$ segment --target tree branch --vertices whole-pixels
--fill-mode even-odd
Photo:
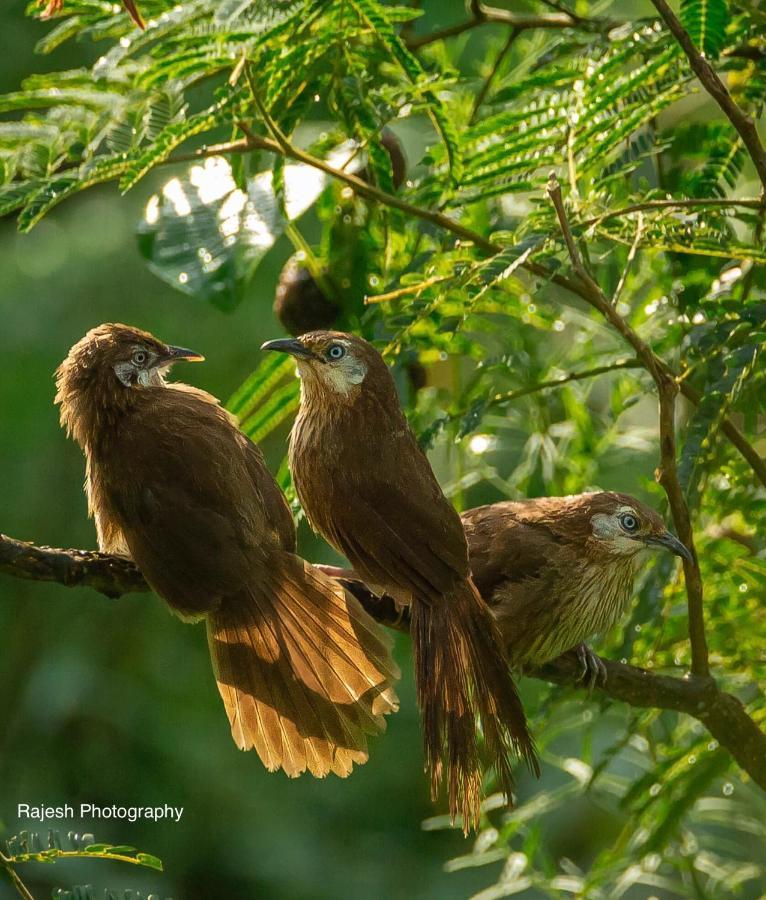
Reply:
[[[69,587],[89,587],[111,598],[116,598],[128,592],[145,592],[149,589],[141,574],[132,562],[123,558],[102,554],[96,551],[64,550],[38,546],[0,534],[0,572],[28,580],[54,582]]]
[[[472,0],[470,8],[470,16],[466,20],[428,34],[407,39],[406,45],[412,51],[440,40],[459,35],[464,32],[488,23],[494,23],[506,25],[518,32],[531,29],[558,29],[574,27],[586,28],[592,30],[605,27],[609,23],[592,21],[580,18],[566,12],[556,12],[548,14],[530,15],[519,14],[506,10],[492,7]]]
[[[674,374],[619,314],[604,294],[583,263],[571,232],[564,205],[560,186],[553,172],[549,180],[548,189],[573,266],[585,289],[582,295],[633,347],[639,359],[655,381],[659,400],[660,460],[658,479],[667,496],[674,524],[680,540],[690,549],[692,558],[684,561],[693,675],[709,676],[708,652],[704,624],[703,589],[689,512],[679,480],[676,462],[675,416],[675,401],[679,388]]]
[[[741,207],[759,210],[763,208],[763,201],[757,198],[696,198],[694,199],[673,199],[646,201],[610,211],[579,223],[580,226],[586,228],[599,225],[605,221],[637,212],[670,209],[725,207]]]
[[[639,708],[660,708],[685,713],[700,721],[760,787],[766,790],[766,737],[748,715],[740,700],[731,694],[720,692],[710,676],[691,676],[679,678],[656,674],[633,666],[606,659],[607,680],[596,688],[614,700]],[[64,550],[38,546],[0,535],[0,573],[29,580],[53,582],[69,587],[88,587],[112,599],[131,592],[146,592],[150,590],[138,569],[129,560],[92,551]],[[342,583],[349,588],[373,617],[385,626],[407,632],[408,624],[389,598],[377,599],[361,582],[342,579]],[[577,688],[582,685],[580,668],[575,660],[566,655],[528,675],[559,685]]]
[[[652,0],[653,4],[688,58],[690,65],[704,88],[717,104],[739,134],[754,164],[765,193],[766,191],[766,152],[758,134],[754,121],[734,101],[718,75],[710,63],[695,45],[678,18],[665,0]]]

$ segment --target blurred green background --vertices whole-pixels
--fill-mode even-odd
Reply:
[[[93,831],[97,840],[130,844],[162,857],[167,874],[161,877],[106,863],[36,866],[26,883],[46,897],[52,884],[92,883],[97,886],[134,887],[176,898],[444,898],[466,896],[487,883],[486,871],[445,874],[442,861],[466,849],[460,832],[423,832],[420,821],[433,813],[423,769],[407,642],[401,642],[396,654],[404,673],[400,714],[389,718],[387,737],[373,742],[370,763],[344,782],[268,775],[255,755],[239,753],[233,744],[210,669],[204,629],[181,624],[152,596],[131,596],[113,603],[90,591],[1,578],[0,585],[1,680],[0,695],[0,838],[34,826],[16,821],[16,803],[172,804],[186,809],[181,823],[76,823],[62,829]],[[207,364],[189,373],[195,384],[225,399],[258,363],[260,342],[281,332],[270,310],[278,272],[292,249],[283,238],[260,268],[246,301],[230,315],[176,293],[149,273],[136,248],[135,227],[153,184],[149,178],[140,189],[122,198],[113,184],[65,204],[28,235],[17,235],[12,216],[0,222],[0,531],[51,546],[94,547],[95,536],[82,489],[83,463],[80,451],[59,429],[52,374],[70,346],[94,324],[124,320],[207,355]],[[99,51],[91,45],[75,43],[46,58],[33,55],[33,46],[49,26],[26,19],[22,2],[2,6],[0,25],[5,51],[0,58],[0,91],[11,91],[31,72],[90,64]],[[284,454],[285,429],[264,448],[274,469]],[[303,552],[315,560],[332,558],[330,551],[308,537],[304,529]],[[445,19],[446,3],[430,25],[459,16],[463,5],[457,1]]]

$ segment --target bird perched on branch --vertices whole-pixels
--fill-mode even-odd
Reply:
[[[87,466],[86,489],[102,552],[131,556],[151,586],[183,620],[205,619],[213,667],[237,747],[256,750],[268,770],[283,769],[291,777],[307,770],[316,776],[349,774],[353,765],[367,760],[367,736],[384,730],[384,716],[398,705],[391,684],[398,674],[380,629],[342,587],[295,555],[295,528],[287,503],[264,463],[260,450],[238,430],[236,422],[211,395],[186,385],[166,383],[165,376],[173,363],[203,359],[192,351],[167,345],[148,333],[123,325],[106,324],[92,330],[72,348],[56,374],[62,425],[84,450]]]
[[[659,515],[636,498],[617,492],[598,492],[569,496],[501,502],[468,510],[462,514],[474,582],[491,608],[506,645],[511,664],[520,668],[541,666],[568,651],[575,650],[591,687],[607,674],[604,665],[585,643],[593,635],[605,632],[626,615],[633,595],[634,580],[644,558],[644,550],[664,549],[689,560],[690,552],[668,529]],[[352,580],[354,573],[325,567],[327,572],[343,578],[344,582],[379,621],[395,625],[398,617],[392,598],[379,598]]]
[[[418,700],[422,712],[425,758],[435,795],[445,768],[450,814],[462,813],[464,831],[478,823],[482,780],[476,729],[477,715],[503,790],[509,797],[513,783],[511,758],[519,753],[536,769],[534,747],[493,618],[470,577],[467,546],[459,516],[446,499],[401,410],[393,379],[380,354],[362,338],[338,332],[317,331],[299,337],[268,342],[264,348],[293,354],[301,376],[301,406],[291,435],[289,456],[295,487],[309,521],[329,542],[346,555],[361,577],[379,593],[389,593],[399,606],[410,609]]]

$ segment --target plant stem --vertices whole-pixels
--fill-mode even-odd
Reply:
[[[573,238],[567,217],[560,188],[556,176],[552,172],[548,186],[548,192],[555,209],[564,240],[573,266],[584,287],[583,296],[633,347],[639,359],[655,381],[659,402],[660,460],[658,479],[667,496],[672,516],[679,538],[691,551],[692,559],[684,561],[692,663],[691,668],[694,675],[704,677],[709,675],[708,651],[704,625],[703,588],[688,507],[682,491],[677,471],[675,427],[675,400],[679,390],[674,374],[618,313],[584,265]]]
[[[653,4],[686,55],[690,65],[703,87],[717,104],[739,134],[754,164],[763,188],[766,192],[766,152],[758,134],[754,121],[736,104],[713,67],[696,46],[676,15],[665,0],[652,0]]]
[[[12,864],[13,861],[0,852],[0,867],[4,869],[8,874],[9,880],[20,896],[26,900],[35,900],[35,899],[18,874]]]

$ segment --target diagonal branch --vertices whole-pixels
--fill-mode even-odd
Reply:
[[[675,402],[679,389],[677,381],[670,369],[632,329],[606,297],[583,263],[570,229],[559,184],[552,172],[548,185],[548,192],[555,209],[572,264],[584,288],[582,295],[633,347],[636,355],[655,381],[659,400],[660,460],[658,479],[666,494],[675,526],[680,539],[691,551],[692,558],[684,561],[693,674],[704,677],[709,674],[708,651],[704,625],[703,586],[695,548],[690,516],[677,473],[675,427]]]
[[[717,104],[739,134],[754,164],[765,193],[766,191],[766,150],[761,142],[755,123],[733,100],[726,87],[710,63],[696,46],[678,18],[665,0],[652,0],[653,4],[688,58],[690,65],[704,88]]]
[[[564,11],[539,14],[520,14],[507,10],[497,8],[472,0],[470,7],[470,14],[468,18],[455,24],[425,35],[412,37],[407,40],[407,47],[412,51],[440,40],[455,36],[485,24],[493,23],[506,25],[518,32],[531,29],[585,28],[591,30],[607,27],[611,23],[584,19]]]
[[[693,676],[678,678],[655,674],[633,666],[603,659],[607,672],[606,682],[597,689],[614,700],[636,707],[666,709],[688,714],[701,722],[759,786],[766,790],[766,737],[748,715],[740,700],[732,695],[718,690],[710,676]],[[140,572],[130,560],[93,551],[64,550],[38,546],[0,535],[0,573],[28,580],[53,582],[69,587],[88,587],[112,599],[130,592],[149,592],[149,588]],[[405,631],[407,627],[392,601],[377,598],[359,582],[343,579],[343,584],[350,589],[372,616],[383,625]],[[531,673],[533,677],[559,685],[577,688],[582,685],[580,666],[575,660],[565,656]]]

